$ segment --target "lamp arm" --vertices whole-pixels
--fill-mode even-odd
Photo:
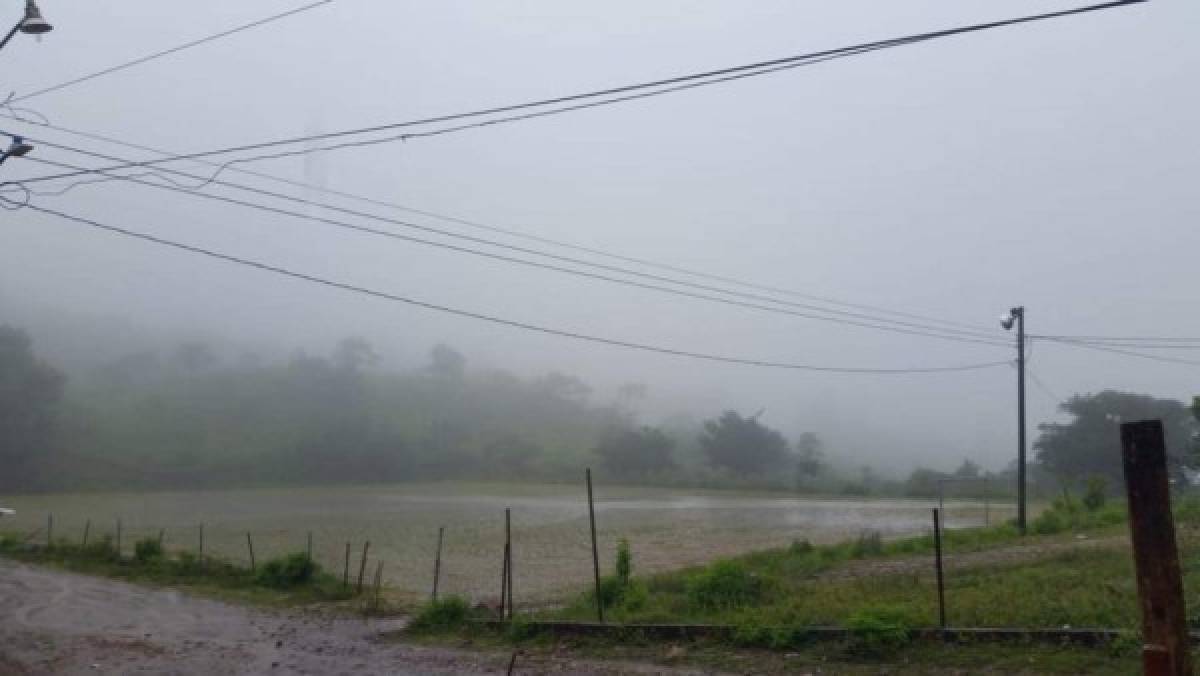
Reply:
[[[7,44],[20,28],[23,25],[24,21],[23,19],[18,21],[2,40],[0,40],[0,50]]]

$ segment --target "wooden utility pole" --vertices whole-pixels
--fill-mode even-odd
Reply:
[[[1146,676],[1184,676],[1192,673],[1181,573],[1170,500],[1164,432],[1161,421],[1150,420],[1121,424],[1122,459],[1127,493],[1130,525],[1139,601],[1142,613],[1143,669]]]

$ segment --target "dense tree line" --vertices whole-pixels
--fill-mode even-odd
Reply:
[[[990,474],[968,459],[952,473],[919,467],[904,481],[887,480],[870,468],[833,470],[821,439],[808,431],[793,443],[757,418],[729,410],[702,422],[653,427],[640,423],[636,407],[648,392],[641,383],[622,386],[612,401],[598,402],[585,382],[561,372],[527,379],[496,369],[472,370],[465,356],[447,344],[431,348],[426,366],[406,371],[384,370],[374,348],[360,337],[343,340],[327,355],[298,354],[275,362],[250,353],[231,356],[195,340],[163,352],[137,350],[69,380],[38,357],[27,333],[0,325],[0,490],[88,487],[202,486],[271,482],[378,481],[457,478],[540,480],[574,480],[587,465],[613,480],[679,485],[740,485],[859,495],[882,494],[927,497],[937,495],[941,485],[954,485],[949,494],[976,494],[971,482],[987,478],[987,491],[1011,489],[1013,467]],[[1117,425],[1122,421],[1157,417],[1165,422],[1174,472],[1185,482],[1196,463],[1200,398],[1190,408],[1177,401],[1114,391],[1072,397],[1061,405],[1068,422],[1041,424],[1031,476],[1048,491],[1100,476],[1110,488],[1122,484]]]

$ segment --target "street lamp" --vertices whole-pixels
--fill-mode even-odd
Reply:
[[[39,35],[52,31],[53,26],[43,18],[35,0],[26,0],[26,5],[24,16],[20,19],[0,42],[1,50],[18,31],[26,34]]]
[[[1025,399],[1025,332],[1024,327],[1025,307],[1012,307],[1007,315],[1000,318],[1001,326],[1006,330],[1012,330],[1015,324],[1017,331],[1018,408],[1018,451],[1017,482],[1018,486],[1017,525],[1021,534],[1026,534],[1026,448]]]
[[[32,150],[33,146],[25,142],[22,136],[12,136],[10,146],[0,153],[0,164],[2,164],[10,157],[22,157]]]

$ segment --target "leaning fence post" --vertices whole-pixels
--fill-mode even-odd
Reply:
[[[82,547],[86,547],[88,539],[90,528],[90,519],[88,519],[85,524],[85,528],[83,534],[82,543]]]
[[[1139,601],[1142,613],[1143,669],[1148,676],[1181,676],[1192,673],[1182,582],[1170,497],[1164,433],[1161,421],[1149,420],[1121,424],[1122,459],[1128,503],[1129,519]]]
[[[440,565],[444,533],[445,527],[439,527],[437,548],[436,552],[434,574],[432,592],[432,600],[437,601],[440,572]]]
[[[590,527],[593,564],[597,613],[599,622],[604,622],[603,603],[601,595],[601,585],[598,558],[597,536],[596,530],[591,469],[586,468],[586,478]]]
[[[347,540],[345,548],[345,558],[344,567],[343,586],[344,588],[348,587],[351,546],[351,543]]]
[[[936,508],[933,509],[933,531],[935,554],[935,560],[939,615],[939,627],[944,630],[946,627],[946,618],[943,573],[942,546],[940,520],[940,510]]]
[[[362,594],[364,578],[370,543],[368,539],[364,544],[360,565],[360,570],[358,576],[356,594]]]
[[[251,573],[254,573],[256,568],[255,556],[252,542],[251,533],[247,530],[246,538],[248,549]]]

